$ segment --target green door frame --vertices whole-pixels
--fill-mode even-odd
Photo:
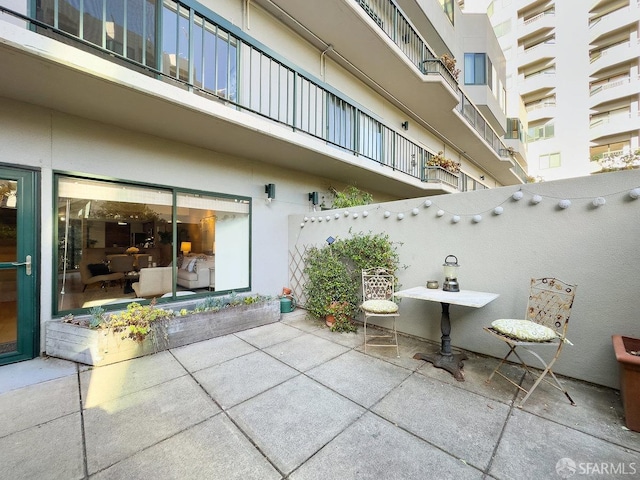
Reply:
[[[39,217],[40,197],[38,188],[40,176],[39,171],[0,166],[0,178],[17,182],[17,258],[9,262],[0,262],[0,269],[10,269],[16,271],[17,287],[17,347],[15,351],[0,354],[0,365],[31,359],[38,355],[39,351],[39,247]],[[31,274],[27,276],[27,269],[25,265],[14,265],[14,262],[19,264],[25,262],[27,255],[31,255]]]

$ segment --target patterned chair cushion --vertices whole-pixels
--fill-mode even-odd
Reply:
[[[362,303],[360,308],[364,311],[371,313],[387,314],[396,313],[398,310],[398,305],[392,301],[386,300],[368,300]]]
[[[499,319],[492,322],[491,327],[502,334],[517,340],[536,342],[544,342],[552,340],[558,337],[557,333],[552,329],[528,320],[508,319]]]

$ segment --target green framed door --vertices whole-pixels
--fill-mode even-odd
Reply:
[[[38,286],[38,213],[39,199],[37,187],[39,176],[37,172],[0,166],[0,365],[33,358],[38,352]]]

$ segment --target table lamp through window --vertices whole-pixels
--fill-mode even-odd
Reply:
[[[185,241],[181,242],[180,250],[182,251],[185,256],[190,252],[192,247],[191,242],[183,242]]]

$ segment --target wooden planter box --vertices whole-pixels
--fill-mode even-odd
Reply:
[[[625,421],[627,428],[640,433],[640,356],[636,356],[627,352],[632,351],[640,351],[640,339],[617,335],[613,335],[612,338],[615,354],[620,367],[621,396],[625,415]]]
[[[213,338],[279,321],[280,317],[280,301],[276,299],[267,302],[226,308],[216,312],[206,312],[171,318],[153,325],[153,331],[141,342],[121,338],[123,333],[115,333],[108,329],[95,329],[58,321],[51,321],[46,324],[46,355],[61,358],[89,365],[98,366],[106,365]]]

